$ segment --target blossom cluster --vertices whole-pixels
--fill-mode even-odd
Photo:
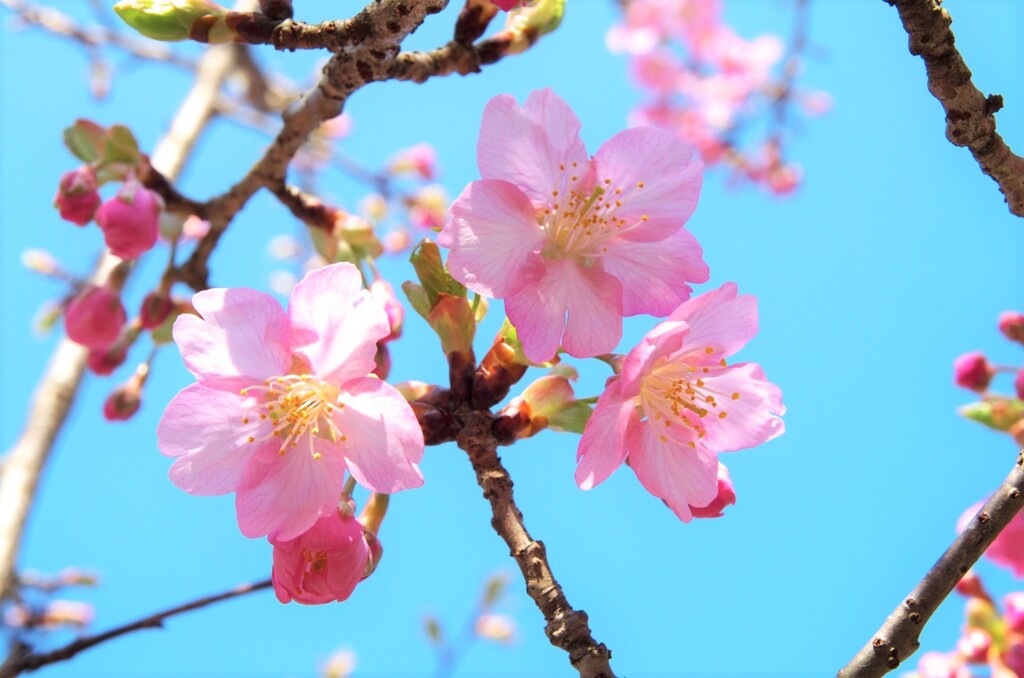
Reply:
[[[959,356],[954,362],[953,381],[958,386],[976,393],[982,397],[980,401],[963,406],[960,410],[960,415],[1012,436],[1018,447],[1024,446],[1024,366],[994,365],[982,351],[972,351]],[[1006,311],[999,316],[998,329],[1009,342],[1024,345],[1024,314],[1014,311]],[[1013,376],[1013,391],[1009,394],[996,392],[990,387],[999,373]]]
[[[707,164],[728,163],[737,173],[777,194],[790,193],[801,180],[801,168],[783,160],[781,123],[769,128],[756,149],[747,151],[738,144],[739,130],[756,118],[795,100],[809,115],[824,113],[830,106],[828,96],[820,92],[801,92],[790,81],[795,62],[784,69],[790,74],[777,75],[785,52],[782,42],[775,35],[763,35],[748,41],[723,22],[721,0],[631,0],[624,4],[624,21],[611,29],[606,40],[611,51],[629,54],[632,78],[648,95],[647,100],[633,111],[632,122],[666,128],[696,146]]]

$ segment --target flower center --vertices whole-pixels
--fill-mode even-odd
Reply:
[[[339,389],[308,374],[291,374],[266,379],[263,384],[242,389],[241,396],[251,395],[262,401],[257,406],[258,418],[271,421],[272,431],[260,439],[250,436],[248,443],[262,442],[276,436],[281,439],[279,454],[283,457],[290,448],[295,448],[304,437],[309,453],[316,460],[322,456],[312,448],[314,438],[325,437],[333,442],[346,439],[333,421],[333,413],[345,405],[337,403]],[[243,418],[243,424],[249,424],[249,416]]]
[[[616,215],[616,210],[622,206],[623,188],[612,187],[612,179],[606,178],[587,192],[580,178],[581,172],[576,162],[569,167],[560,164],[560,171],[568,176],[568,181],[558,183],[569,187],[566,195],[556,189],[551,191],[551,200],[538,217],[538,225],[548,234],[549,242],[543,253],[549,258],[571,257],[589,262],[599,258],[607,249],[605,242],[629,230],[632,226],[629,221]],[[638,182],[635,189],[643,189],[644,183]],[[647,216],[643,215],[640,221],[647,221]]]
[[[691,430],[695,438],[686,442],[691,447],[696,447],[696,441],[704,437],[707,431],[705,421],[710,417],[724,419],[729,415],[723,404],[741,398],[738,392],[722,393],[704,380],[712,368],[707,365],[673,360],[655,368],[644,380],[640,389],[639,406],[651,425],[661,425],[667,430],[657,433],[663,442],[668,442],[671,427],[678,426]],[[712,346],[704,349],[707,355],[716,352]],[[725,368],[726,362],[723,358],[718,365]]]

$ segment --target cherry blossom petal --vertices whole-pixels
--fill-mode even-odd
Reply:
[[[164,456],[179,457],[170,469],[169,476],[173,483],[192,495],[217,495],[236,491],[243,486],[243,474],[256,449],[246,442],[249,435],[260,436],[257,423],[243,424],[242,420],[252,399],[242,397],[234,393],[210,388],[200,384],[193,384],[180,391],[170,402],[157,427],[158,448]]]
[[[704,377],[705,386],[703,390],[715,393],[718,405],[702,421],[707,430],[705,444],[719,452],[739,450],[756,446],[781,435],[785,429],[784,422],[778,417],[786,412],[779,387],[768,382],[760,366],[754,363],[739,363],[723,369],[713,370]]]
[[[597,179],[612,194],[619,188],[622,192],[615,197],[623,204],[611,212],[613,216],[635,226],[622,235],[627,239],[647,242],[661,240],[676,232],[690,218],[696,207],[702,183],[703,163],[694,157],[692,148],[672,134],[655,128],[644,127],[626,130],[609,139],[598,151],[593,161]]]
[[[622,337],[622,286],[616,278],[596,267],[584,267],[570,261],[557,262],[562,269],[559,281],[568,314],[563,341],[564,350],[570,355],[579,358],[590,357],[610,352],[615,349]],[[548,271],[554,273],[560,267],[549,264]]]
[[[362,279],[357,269],[349,263],[338,263],[311,271],[296,285],[290,296],[288,314],[292,328],[293,350],[307,358],[315,374],[322,380],[338,383],[364,376],[375,368],[376,342],[391,333],[385,311],[369,292],[362,289]]]
[[[737,284],[729,282],[717,290],[707,292],[684,303],[669,316],[670,321],[686,321],[692,327],[686,343],[694,350],[702,350],[710,345],[714,350],[711,358],[715,361],[736,352],[755,336],[758,330],[758,316],[756,298],[751,295],[737,296]]]
[[[635,396],[639,391],[641,379],[649,373],[657,360],[666,356],[677,352],[682,348],[689,329],[688,323],[667,321],[658,324],[642,339],[640,343],[629,352],[624,360],[621,372],[623,393]]]
[[[529,281],[541,273],[543,265],[536,254],[547,240],[545,234],[537,225],[536,212],[526,196],[519,188],[505,181],[484,180],[471,182],[452,205],[450,219],[437,239],[439,244],[452,250],[448,259],[448,267],[453,277],[477,293],[494,298],[502,298],[516,293]]]
[[[542,363],[551,359],[559,349],[564,328],[566,307],[562,299],[545,293],[541,286],[548,277],[545,273],[538,282],[532,282],[516,294],[505,299],[505,310],[510,321],[515,327],[526,357],[533,362]]]
[[[660,435],[649,421],[631,430],[629,462],[641,483],[650,493],[664,500],[682,522],[690,522],[693,516],[690,506],[706,506],[714,500],[718,493],[717,479],[718,463],[716,454],[700,445],[693,449],[670,436]]]
[[[639,425],[639,417],[632,397],[623,398],[621,391],[621,381],[614,378],[599,398],[593,413],[585,428],[580,441],[577,456],[578,465],[575,475],[576,484],[582,489],[588,490],[603,482],[622,464],[627,455],[627,432],[629,427]]]
[[[345,465],[336,447],[318,439],[314,444],[322,458],[316,459],[300,444],[282,456],[277,453],[278,445],[274,445],[269,454],[259,454],[251,461],[249,471],[261,480],[236,494],[236,512],[240,530],[245,536],[253,538],[267,535],[276,540],[287,540],[295,538],[310,528],[321,514],[335,509],[343,482]]]
[[[271,296],[255,290],[243,288],[226,289],[218,288],[199,292],[193,296],[193,305],[202,318],[189,314],[180,315],[174,324],[173,335],[187,368],[202,384],[212,388],[234,390],[260,382],[266,378],[286,372],[292,361],[288,345],[290,335],[287,318],[279,303]]]
[[[608,250],[600,258],[605,271],[619,279],[623,290],[623,311],[626,317],[643,313],[661,317],[667,316],[681,304],[690,298],[693,289],[686,283],[702,283],[708,280],[709,270],[702,257],[702,248],[691,234],[684,228],[665,239],[655,242],[638,242],[617,238],[607,244]]]
[[[416,462],[422,458],[424,444],[421,429],[406,400],[391,386],[379,380],[368,377],[348,382],[339,398],[340,407],[335,412],[333,419],[345,438],[338,442],[352,475],[362,485],[376,492],[391,494],[397,491],[422,486],[423,478]]]
[[[520,187],[538,209],[546,204],[553,189],[565,189],[569,174],[561,168],[572,168],[574,161],[580,169],[585,168],[588,161],[586,149],[579,135],[580,121],[570,107],[550,89],[542,89],[531,93],[521,109],[511,95],[500,95],[490,100],[484,110],[477,150],[478,164],[482,178],[506,180]]]

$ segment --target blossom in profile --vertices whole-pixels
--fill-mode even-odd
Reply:
[[[188,369],[199,381],[176,394],[156,429],[161,453],[177,459],[170,469],[170,480],[186,491],[200,496],[236,492],[236,511],[241,531],[252,538],[267,535],[275,541],[291,541],[311,528],[321,516],[335,512],[346,470],[367,489],[388,494],[423,484],[417,463],[423,455],[423,434],[409,405],[397,390],[372,375],[377,343],[391,332],[385,310],[361,284],[361,276],[354,266],[342,262],[307,273],[291,292],[287,313],[272,296],[250,289],[213,289],[196,293],[192,302],[198,315],[181,315],[175,322],[173,334]]]
[[[286,540],[270,538],[273,548],[272,582],[276,596],[283,604],[293,601],[304,604],[320,604],[347,600],[362,577],[370,558],[370,550],[365,537],[363,527],[353,516],[349,505],[344,505],[322,515],[308,530],[292,539]]]
[[[485,106],[477,153],[482,180],[471,182],[455,201],[437,243],[451,250],[447,263],[452,276],[480,295],[504,299],[506,313],[515,327],[527,358],[538,363],[551,359],[561,346],[570,356],[589,357],[612,351],[622,336],[622,317],[645,313],[664,317],[692,294],[691,282],[705,282],[709,276],[699,244],[683,226],[695,209],[701,186],[703,166],[689,146],[669,133],[651,128],[630,129],[613,136],[590,158],[579,135],[580,122],[568,105],[549,89],[532,92],[521,108],[509,94],[495,97]]]
[[[778,387],[767,381],[760,366],[754,363],[727,364],[726,360],[757,333],[756,299],[750,295],[737,296],[736,284],[730,283],[685,302],[651,331],[624,359],[620,374],[609,380],[581,437],[575,479],[581,489],[589,489],[601,483],[626,460],[646,490],[664,501],[682,521],[689,522],[695,515],[693,507],[709,507],[720,498],[718,453],[753,447],[783,434],[784,407]]]
[[[1024,514],[1017,513],[989,546],[984,555],[995,563],[1012,571],[1015,576],[1024,578]],[[957,533],[962,532],[985,503],[981,501],[968,508],[962,515],[957,523]]]

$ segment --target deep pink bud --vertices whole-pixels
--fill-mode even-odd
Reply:
[[[971,569],[956,583],[955,588],[958,593],[967,597],[977,597],[987,600],[991,599],[985,590],[982,582],[979,576]]]
[[[728,471],[724,464],[719,463],[718,468],[718,493],[714,500],[708,505],[704,507],[698,507],[690,506],[690,510],[695,518],[714,518],[721,517],[726,506],[736,504],[736,494]]]
[[[174,309],[174,303],[167,295],[157,292],[151,292],[143,300],[140,311],[140,321],[143,329],[153,329],[160,326],[168,317]]]
[[[108,375],[112,373],[125,362],[127,355],[127,347],[118,342],[111,346],[104,348],[91,349],[88,355],[86,364],[89,370],[95,374],[102,376]]]
[[[129,180],[121,188],[115,197],[103,203],[96,212],[96,221],[103,231],[106,244],[113,254],[124,259],[134,259],[152,248],[156,242],[159,229],[159,216],[162,209],[162,199],[156,193],[145,188],[137,181]]]
[[[964,659],[969,663],[986,663],[988,652],[992,644],[991,636],[983,630],[979,629],[967,629],[964,634],[958,641],[956,645],[957,650]]]
[[[404,307],[397,297],[392,286],[385,279],[377,279],[369,286],[369,291],[383,306],[386,311],[391,331],[388,336],[381,340],[381,344],[400,338],[404,317]]]
[[[106,287],[99,287],[90,285],[82,289],[68,305],[65,311],[65,325],[68,337],[75,342],[93,349],[107,348],[116,341],[126,321],[126,312],[120,300],[118,293]]]
[[[1024,313],[1012,311],[1008,311],[1001,314],[999,318],[998,325],[999,329],[1008,339],[1024,344]]]
[[[1024,400],[1024,369],[1022,369],[1017,372],[1014,383],[1015,388],[1016,392],[1018,398]]]
[[[521,0],[492,0],[493,3],[501,9],[505,11],[509,11],[521,5]]]
[[[957,385],[973,391],[982,392],[987,388],[994,374],[994,370],[988,362],[983,353],[975,351],[961,355],[954,361],[954,380]]]
[[[390,372],[392,364],[389,348],[382,342],[377,345],[377,351],[374,358],[375,364],[372,374],[382,380],[386,380]]]
[[[54,206],[59,209],[61,217],[80,226],[84,226],[91,221],[101,201],[97,188],[97,182],[94,174],[90,166],[84,165],[77,169],[64,174],[61,178],[57,194],[54,199]]]
[[[319,518],[309,530],[292,540],[283,541],[269,540],[273,546],[273,560],[272,579],[276,596],[283,603],[294,601],[305,604],[320,604],[347,599],[363,576],[370,553],[361,524],[351,516],[336,510]]]
[[[134,379],[130,379],[129,381],[117,387],[108,397],[103,406],[103,415],[109,421],[124,421],[129,419],[137,413],[141,405],[141,385],[136,383]]]

